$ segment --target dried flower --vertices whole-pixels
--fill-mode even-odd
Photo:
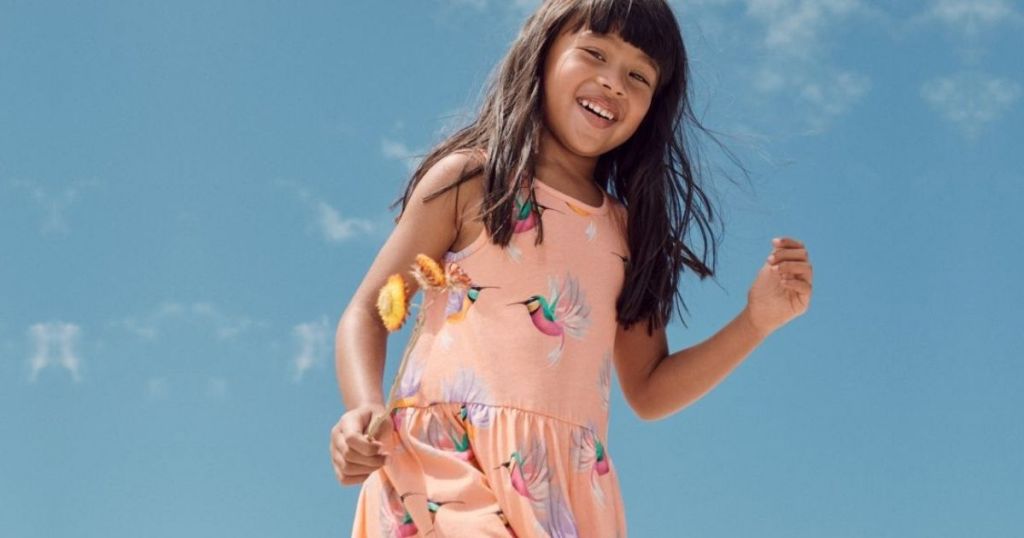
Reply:
[[[381,288],[378,296],[377,307],[380,316],[387,330],[391,332],[401,329],[409,311],[409,303],[410,299],[408,285],[399,273],[390,276],[386,282]]]
[[[412,273],[414,277],[423,289],[445,288],[446,284],[446,279],[445,272],[437,262],[427,255],[421,253],[416,256],[415,262],[412,266]]]

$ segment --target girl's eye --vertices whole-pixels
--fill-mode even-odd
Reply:
[[[603,59],[602,55],[596,51],[589,49],[583,49],[589,53],[596,58]],[[650,85],[646,78],[636,73],[636,79],[640,80],[646,84],[646,85]]]

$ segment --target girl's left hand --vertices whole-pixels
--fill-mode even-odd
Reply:
[[[800,241],[785,236],[773,242],[774,248],[758,274],[748,294],[747,312],[751,321],[762,335],[766,336],[775,330],[806,311],[811,298],[813,273],[806,248]]]

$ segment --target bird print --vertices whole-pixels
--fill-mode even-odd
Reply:
[[[508,518],[504,512],[500,507],[495,513],[504,526],[506,531],[508,531],[511,538],[519,538],[512,527]]]
[[[548,275],[549,292],[547,296],[536,294],[522,301],[508,303],[508,305],[525,305],[535,328],[546,335],[559,337],[559,345],[548,354],[549,364],[553,365],[560,359],[564,347],[566,334],[582,340],[590,324],[590,308],[577,279],[568,272],[560,282],[556,276]]]
[[[535,201],[530,199],[526,193],[530,192],[531,187],[524,187],[517,192],[514,199],[513,224],[514,222],[513,234],[519,234],[534,229],[538,224],[543,215],[547,211],[552,211],[556,213],[561,213],[560,211]],[[518,263],[521,261],[522,253],[521,249],[512,242],[510,242],[505,250],[508,257],[514,262]],[[535,214],[533,210],[535,204],[538,208]]]
[[[579,538],[579,532],[574,515],[569,504],[565,493],[560,486],[553,484],[549,486],[550,492],[541,508],[535,508],[538,523],[547,536],[554,538]]]
[[[619,258],[622,262],[624,267],[628,267],[629,265],[629,257],[625,255],[617,253],[618,252],[613,252],[614,255]]]
[[[379,478],[381,486],[380,491],[380,507],[379,518],[380,526],[387,538],[402,538],[414,536],[418,533],[418,529],[410,514],[405,507],[403,502],[404,496],[400,499],[395,488],[388,479]]]
[[[446,322],[455,323],[462,321],[467,314],[471,306],[479,299],[481,290],[491,288],[500,288],[497,286],[487,286],[471,285],[466,288],[453,288],[448,291],[448,295],[445,313],[446,318]]]
[[[508,475],[508,482],[517,493],[531,501],[534,505],[545,506],[548,492],[550,472],[551,472],[547,458],[547,452],[542,442],[536,436],[528,449],[514,450],[506,461],[494,469],[506,468]]]
[[[421,381],[425,366],[424,362],[421,357],[418,349],[410,354],[408,362],[403,372],[394,396],[396,407],[404,407],[415,404],[421,386]]]
[[[588,241],[595,241],[597,234],[597,227],[592,217],[593,215],[593,211],[582,206],[567,201],[563,202],[569,207],[571,211],[577,215],[590,219],[584,233]]]
[[[430,516],[432,525],[436,519],[436,514],[444,505],[451,504],[464,504],[464,501],[459,500],[443,501],[437,501],[429,497],[424,500],[428,513]],[[405,498],[412,496],[426,496],[422,493],[415,493],[412,492],[401,495],[401,501],[404,506]],[[433,533],[436,529],[432,528],[423,534],[426,535]],[[414,534],[402,535],[403,536],[413,536],[417,530],[412,533]],[[409,519],[412,520],[411,515],[409,515]]]
[[[454,421],[444,419],[449,418],[443,415],[431,414],[426,427],[422,434],[416,436],[419,440],[439,450],[452,453],[453,456],[463,461],[470,463],[474,462],[474,454],[471,448],[468,432],[462,425]]]
[[[608,410],[610,401],[610,389],[612,373],[612,351],[610,349],[605,351],[602,357],[601,366],[597,387],[601,400],[601,405],[603,409]]]
[[[573,430],[571,446],[572,461],[574,461],[578,472],[588,472],[594,496],[600,503],[604,504],[605,498],[603,489],[598,481],[598,477],[606,475],[611,469],[610,459],[604,445],[599,438],[592,420],[588,420],[586,427],[580,427]]]
[[[472,368],[462,367],[453,376],[446,379],[442,382],[443,401],[461,403],[460,416],[471,440],[474,436],[474,429],[479,428],[489,428],[493,420],[494,408],[486,403],[491,401],[490,393]]]

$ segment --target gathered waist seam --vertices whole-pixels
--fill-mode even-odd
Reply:
[[[600,433],[586,425],[541,411],[524,408],[508,404],[502,404],[468,401],[464,402],[460,401],[445,401],[442,400],[430,402],[424,405],[410,404],[399,404],[394,408],[427,408],[439,405],[468,404],[480,405],[490,407],[512,409],[518,411],[542,416],[571,426],[588,430],[596,435]]]

